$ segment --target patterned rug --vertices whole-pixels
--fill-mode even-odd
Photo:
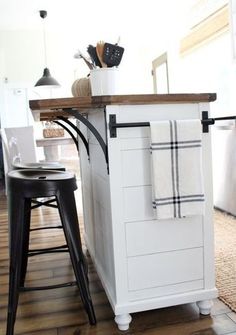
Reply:
[[[216,277],[216,286],[218,290],[219,294],[219,299],[223,301],[227,305],[234,311],[236,312],[236,217],[227,214],[217,210],[215,210],[214,217],[215,241],[215,255]]]

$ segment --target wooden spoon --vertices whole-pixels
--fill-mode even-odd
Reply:
[[[100,62],[102,66],[103,67],[107,67],[107,65],[103,60],[104,44],[106,44],[102,41],[98,41],[100,42],[97,42],[96,49],[97,55]]]

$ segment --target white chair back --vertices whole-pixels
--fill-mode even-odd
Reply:
[[[2,131],[2,138],[3,144],[4,160],[6,161],[7,169],[6,173],[12,169],[11,166],[13,163],[22,162],[29,163],[33,163],[37,162],[36,153],[36,146],[35,142],[33,126],[25,126],[27,127],[5,128]],[[5,164],[4,167],[5,169]]]

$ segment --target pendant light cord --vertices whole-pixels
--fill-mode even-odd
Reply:
[[[44,56],[45,64],[45,68],[47,68],[47,47],[46,34],[45,23],[45,19],[43,19],[43,35],[44,51]]]

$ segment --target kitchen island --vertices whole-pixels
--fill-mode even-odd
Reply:
[[[85,241],[115,315],[115,320],[120,330],[127,330],[131,321],[131,313],[181,304],[197,302],[201,314],[209,314],[212,306],[212,299],[218,296],[215,286],[214,261],[214,243],[213,220],[211,148],[210,127],[211,121],[208,117],[211,102],[216,99],[216,94],[151,94],[144,95],[95,96],[91,97],[34,100],[30,101],[30,107],[35,119],[46,120],[58,119],[67,122],[73,117],[77,118],[80,135],[79,146],[85,232]],[[150,161],[150,121],[169,120],[200,119],[203,124],[203,141],[202,154],[205,197],[205,215],[201,215],[177,219],[157,220],[152,205],[152,189]],[[191,178],[191,172],[185,178]]]

